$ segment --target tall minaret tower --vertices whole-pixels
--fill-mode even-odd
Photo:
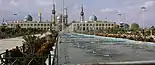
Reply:
[[[80,20],[83,21],[84,21],[84,14],[83,5],[82,3],[80,15]]]
[[[68,22],[68,12],[66,7],[65,9],[65,23],[67,26]]]
[[[56,12],[55,7],[54,0],[53,1],[53,6],[52,13],[53,17],[52,21],[55,25],[56,23]]]
[[[42,9],[40,9],[39,14],[39,22],[42,22]]]

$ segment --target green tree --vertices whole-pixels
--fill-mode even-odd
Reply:
[[[119,25],[117,24],[115,24],[113,30],[114,33],[118,33],[119,27]]]
[[[139,30],[139,25],[137,23],[133,23],[132,25],[131,23],[131,30]]]
[[[115,24],[114,27],[114,29],[119,29],[119,25],[117,24]]]
[[[153,26],[151,26],[150,31],[151,29],[151,34],[154,35],[155,31],[155,27]]]
[[[32,35],[34,36],[29,35],[27,36],[23,36],[24,41],[25,39],[24,44],[25,44],[27,49],[26,53],[28,54],[35,54],[36,52],[40,47],[42,43],[42,41],[39,37]],[[29,55],[29,56],[30,56],[31,55]]]

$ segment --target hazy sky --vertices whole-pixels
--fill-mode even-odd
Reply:
[[[124,16],[128,23],[134,23],[132,22],[140,23],[141,20],[142,22],[142,12],[141,7],[143,6],[147,7],[147,11],[144,13],[144,17],[143,20],[145,21],[145,25],[149,26],[150,25],[155,25],[155,5],[155,0],[65,0],[65,5],[68,9],[69,13],[69,20],[78,20],[80,19],[79,15],[80,9],[80,5],[82,4],[84,5],[85,15],[85,19],[88,20],[89,16],[94,15],[95,15],[99,18],[98,19],[102,20],[106,18],[113,21],[119,22],[119,20],[123,20]],[[21,20],[23,19],[25,15],[30,14],[36,19],[34,20],[38,20],[38,13],[40,8],[44,9],[43,10],[43,14],[44,18],[43,19],[45,20],[50,19],[51,9],[52,11],[52,5],[53,1],[51,0],[0,0],[0,19],[2,20],[3,17],[8,20],[15,20],[13,19]],[[55,1],[57,8],[57,13],[60,13],[62,9],[62,0],[55,0]],[[122,17],[118,16],[118,12],[122,13],[123,14]],[[12,15],[15,13],[19,14],[16,16]]]

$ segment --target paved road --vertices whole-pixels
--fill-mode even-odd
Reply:
[[[133,61],[140,61],[145,60],[143,61],[155,60],[155,48],[154,46],[150,46],[142,44],[126,44],[126,42],[120,42],[122,44],[118,44],[119,42],[104,42],[100,43],[102,42],[97,43],[99,42],[91,43],[85,43],[79,42],[81,43],[60,43],[59,46],[60,47],[59,50],[59,59],[60,59],[59,63],[64,64],[68,62],[70,64],[89,63],[106,62],[112,62]],[[65,61],[65,56],[68,59],[66,60]],[[91,48],[88,48],[89,47]]]
[[[4,39],[0,40],[0,53],[4,52],[7,48],[8,49],[15,48],[17,46],[21,46],[22,45],[22,41],[23,41],[22,37],[18,37],[16,38]]]
[[[21,38],[23,37],[16,37],[16,38],[2,39],[0,41],[0,53],[4,52],[6,49],[11,49],[16,47],[17,46],[21,46],[22,45],[22,41],[25,41]],[[40,34],[36,34],[36,36],[40,36]]]

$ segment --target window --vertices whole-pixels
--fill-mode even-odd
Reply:
[[[89,26],[89,24],[86,25]]]
[[[46,26],[46,24],[43,25]]]
[[[95,29],[98,30],[98,27]]]
[[[36,24],[33,25],[36,26]]]
[[[85,26],[85,24],[82,25]]]
[[[95,25],[98,26],[98,24]]]
[[[33,24],[30,25],[33,26]]]
[[[82,29],[85,30],[85,27]]]
[[[43,26],[43,24],[40,25]]]
[[[76,25],[79,26],[79,24]]]
[[[101,25],[104,26],[104,24]]]

